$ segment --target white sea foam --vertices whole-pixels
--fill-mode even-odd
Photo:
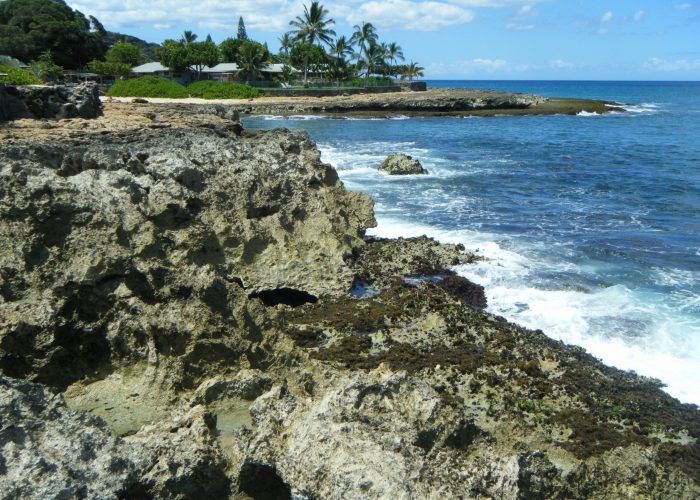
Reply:
[[[583,111],[578,112],[576,116],[588,117],[599,116],[603,116],[599,113],[595,112],[590,112],[583,110]]]
[[[667,385],[666,391],[684,402],[700,403],[700,325],[689,316],[684,317],[661,296],[653,296],[618,285],[588,290],[577,288],[560,290],[542,289],[536,286],[538,273],[548,271],[554,266],[557,271],[571,271],[576,267],[566,263],[539,263],[509,248],[512,242],[494,235],[466,230],[445,230],[403,221],[399,218],[380,216],[378,228],[368,231],[373,235],[389,237],[428,235],[446,243],[462,243],[469,250],[485,256],[488,260],[455,268],[458,273],[485,287],[489,311],[529,328],[542,330],[550,337],[581,346],[608,364],[659,379]],[[685,274],[670,279],[686,279]]]
[[[657,113],[663,111],[660,105],[656,103],[651,103],[629,104],[621,103],[616,105],[618,107],[622,107],[626,112],[631,113],[637,114],[650,113]]]

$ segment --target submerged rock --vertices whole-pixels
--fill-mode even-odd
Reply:
[[[396,153],[389,155],[378,169],[392,175],[405,175],[426,174],[429,172],[424,169],[420,162],[408,155],[400,153]]]

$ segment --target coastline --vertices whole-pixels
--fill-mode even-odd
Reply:
[[[478,494],[493,496],[625,494],[688,497],[698,494],[698,445],[700,421],[695,405],[682,405],[660,390],[658,382],[608,367],[584,352],[484,312],[483,289],[448,270],[475,259],[458,246],[440,245],[426,238],[383,240],[362,237],[375,221],[369,197],[346,191],[306,133],[242,130],[239,124],[202,107],[108,104],[103,118],[57,122],[19,121],[2,130],[3,175],[9,180],[2,219],[11,224],[4,236],[27,230],[26,249],[6,256],[7,274],[5,339],[31,331],[36,344],[3,343],[3,370],[22,368],[11,375],[46,384],[69,385],[64,419],[45,419],[43,425],[57,430],[89,409],[119,430],[135,399],[157,405],[165,422],[148,424],[150,415],[123,431],[130,453],[118,441],[104,454],[134,459],[133,474],[111,477],[167,492],[167,466],[148,484],[136,457],[160,452],[161,462],[174,464],[188,455],[206,458],[182,470],[179,480],[195,488],[200,475],[217,478],[208,486],[246,491],[250,476],[278,481],[299,496]],[[351,297],[346,291],[359,280],[378,288],[377,296]],[[3,387],[17,398],[38,388],[6,381]],[[42,341],[59,321],[64,329],[53,345]],[[162,444],[177,435],[182,457]],[[58,270],[53,278],[38,272],[47,261]],[[85,344],[93,335],[104,335],[105,343]],[[66,366],[66,357],[61,348],[81,361]],[[26,361],[20,368],[12,363],[21,353]],[[30,263],[22,269],[10,265],[19,260]]]
[[[145,98],[150,103],[156,104],[201,105],[227,105],[241,113],[254,115],[269,114],[285,116],[304,114],[325,114],[343,116],[384,116],[398,114],[409,116],[473,116],[578,114],[582,112],[601,114],[624,110],[615,103],[602,100],[566,98],[545,98],[537,95],[470,89],[429,89],[423,92],[402,92],[379,94],[361,94],[345,96],[303,97],[266,97],[234,100],[218,99],[209,100],[194,98],[181,99]],[[134,97],[113,98],[115,102],[130,103]]]

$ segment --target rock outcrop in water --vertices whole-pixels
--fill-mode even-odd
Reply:
[[[696,498],[700,493],[700,420],[697,407],[682,405],[660,390],[658,382],[604,366],[586,353],[488,314],[483,289],[449,270],[477,259],[458,246],[440,245],[427,238],[388,240],[363,238],[374,222],[370,198],[347,191],[304,132],[247,132],[217,107],[181,110],[174,106],[116,105],[101,118],[48,123],[20,120],[0,129],[0,401],[0,491],[27,498],[53,496],[188,498],[378,498],[454,497],[497,498]]]
[[[395,153],[388,156],[379,168],[379,170],[383,171],[390,175],[411,175],[426,174],[428,173],[417,159],[414,159],[408,155],[399,153]]]

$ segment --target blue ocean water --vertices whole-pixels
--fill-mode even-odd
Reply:
[[[626,112],[603,115],[510,117],[433,117],[381,119],[330,119],[326,117],[248,117],[244,123],[250,128],[305,128],[320,147],[323,160],[335,166],[347,188],[366,192],[374,198],[379,226],[370,233],[383,236],[409,236],[427,234],[445,242],[458,242],[488,258],[480,264],[461,267],[456,271],[486,287],[489,310],[526,327],[540,329],[553,338],[580,345],[609,364],[663,380],[669,393],[685,402],[700,404],[700,82],[615,82],[445,81],[429,82],[429,86],[487,88],[555,96],[605,99],[625,104]],[[388,177],[376,168],[391,152],[403,152],[418,158],[431,173],[426,176]]]

